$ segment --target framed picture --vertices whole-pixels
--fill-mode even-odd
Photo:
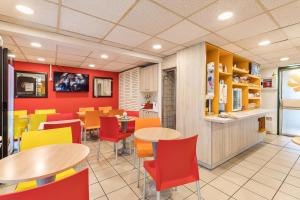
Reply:
[[[15,71],[15,97],[18,98],[47,98],[48,96],[48,84],[47,77],[48,77],[47,73],[42,73],[26,71]]]
[[[98,98],[108,97],[112,97],[113,93],[113,82],[112,78],[102,77],[94,77],[93,84],[93,97]]]

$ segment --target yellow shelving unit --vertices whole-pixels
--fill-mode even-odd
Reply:
[[[242,88],[242,103],[243,109],[248,110],[248,103],[255,103],[258,108],[260,105],[261,98],[257,97],[252,98],[248,97],[248,93],[258,93],[260,97],[260,84],[261,79],[260,77],[249,74],[249,65],[251,61],[220,48],[216,46],[206,43],[206,63],[214,62],[215,71],[214,74],[214,81],[215,85],[214,98],[212,102],[212,111],[216,116],[219,112],[219,84],[220,80],[224,80],[224,83],[227,84],[227,102],[225,106],[225,112],[232,112],[232,96],[233,88]],[[244,77],[246,76],[249,83],[239,83],[233,82],[233,76]]]

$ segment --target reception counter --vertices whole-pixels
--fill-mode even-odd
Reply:
[[[265,131],[261,126],[262,121],[264,124],[265,116],[272,110],[260,109],[255,109],[255,110],[235,112],[229,113],[231,118],[222,118],[215,116],[206,116],[205,119],[207,122],[206,126],[209,130],[205,133],[201,134],[203,143],[203,147],[201,147],[201,156],[198,156],[198,160],[199,164],[210,169],[212,169],[225,162],[231,158],[237,155],[246,150],[254,145],[263,141],[265,135]]]

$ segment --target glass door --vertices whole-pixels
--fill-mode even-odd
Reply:
[[[289,67],[279,68],[279,104],[278,117],[279,133],[283,135],[300,136],[300,125],[299,121],[300,117],[300,66],[293,66]]]

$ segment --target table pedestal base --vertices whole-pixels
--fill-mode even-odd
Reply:
[[[53,176],[46,178],[42,179],[38,179],[37,181],[37,185],[40,186],[50,183],[55,181],[55,176]]]

